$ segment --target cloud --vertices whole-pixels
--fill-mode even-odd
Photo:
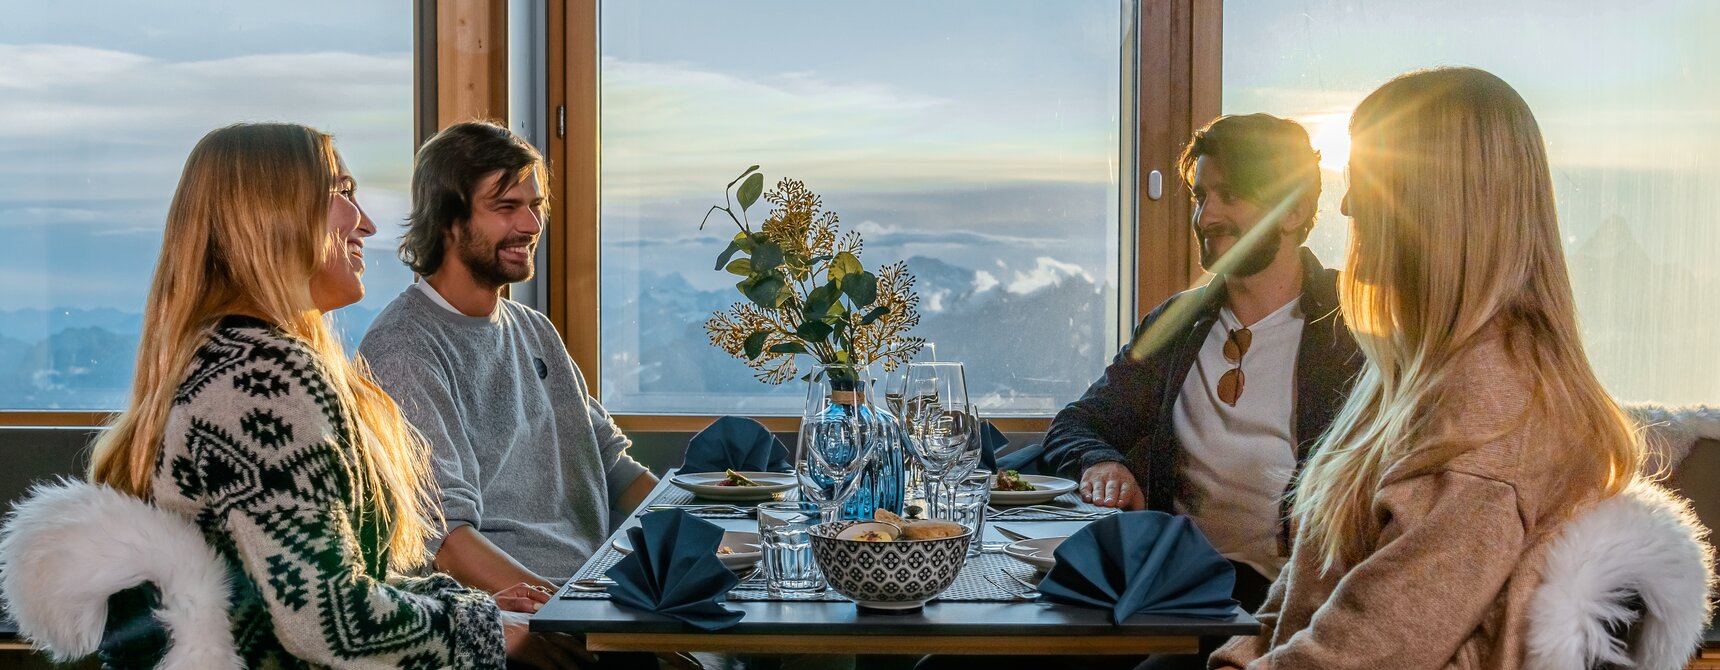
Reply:
[[[973,282],[973,289],[975,293],[983,292],[995,287],[1001,283],[989,272],[983,270],[975,271]]]
[[[604,197],[638,199],[713,192],[747,164],[757,163],[825,187],[893,190],[937,185],[1024,181],[1089,181],[1103,183],[1113,178],[1117,130],[1112,110],[1031,110],[1040,118],[1060,118],[1055,127],[1022,122],[1023,107],[1056,106],[1058,101],[1025,99],[1015,108],[978,104],[869,81],[837,80],[804,71],[744,76],[681,63],[643,62],[607,57],[603,61]]]
[[[1036,267],[1026,272],[1016,272],[1006,289],[1010,293],[1027,294],[1041,289],[1060,284],[1065,278],[1078,277],[1089,283],[1097,283],[1092,275],[1078,265],[1062,262],[1049,257],[1041,256],[1036,259]]]
[[[409,53],[370,55],[342,52],[282,53],[175,62],[120,51],[52,44],[0,44],[0,143],[0,151],[40,160],[10,160],[0,165],[0,200],[98,200],[124,198],[167,199],[190,147],[210,129],[242,121],[287,121],[305,123],[335,134],[338,147],[359,178],[369,186],[405,186],[411,158],[412,73]]]

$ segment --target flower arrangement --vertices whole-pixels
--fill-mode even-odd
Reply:
[[[778,385],[796,376],[795,355],[806,353],[822,364],[863,366],[880,361],[887,371],[908,361],[923,346],[923,339],[906,335],[919,321],[919,296],[912,291],[915,280],[901,261],[880,267],[876,274],[866,270],[859,259],[864,243],[858,232],[840,233],[837,213],[822,210],[822,199],[797,180],[782,178],[770,192],[763,192],[764,177],[755,164],[725,186],[725,203],[711,206],[700,225],[701,230],[712,215],[722,211],[740,229],[717,258],[715,268],[742,277],[734,286],[747,299],[714,314],[704,325],[712,345],[746,362],[760,382]],[[751,229],[746,211],[762,197],[773,209],[757,231]]]

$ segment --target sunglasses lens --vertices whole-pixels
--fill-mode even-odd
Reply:
[[[1252,338],[1252,332],[1247,328],[1243,328],[1232,332],[1232,339],[1240,349],[1240,354],[1246,354],[1251,344]]]
[[[1220,378],[1217,389],[1220,400],[1230,406],[1235,406],[1242,392],[1244,383],[1244,377],[1240,367],[1226,372]]]

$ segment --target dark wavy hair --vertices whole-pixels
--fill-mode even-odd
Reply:
[[[549,191],[547,168],[540,153],[527,141],[500,124],[488,121],[471,121],[450,125],[425,142],[415,157],[411,186],[413,204],[407,229],[398,248],[398,255],[417,275],[426,276],[435,273],[443,262],[448,232],[456,225],[464,225],[470,218],[478,184],[491,174],[502,172],[493,196],[498,196],[534,174],[546,199]]]
[[[1222,116],[1196,132],[1178,160],[1179,170],[1186,184],[1192,184],[1196,162],[1202,157],[1211,157],[1222,165],[1231,185],[1244,199],[1269,208],[1301,186],[1300,199],[1308,205],[1309,217],[1299,229],[1299,241],[1305,241],[1314,224],[1321,184],[1318,152],[1313,149],[1307,131],[1296,122],[1260,113],[1255,114]]]

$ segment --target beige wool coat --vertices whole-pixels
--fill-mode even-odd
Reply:
[[[1532,381],[1503,336],[1495,334],[1455,359],[1429,425],[1460,435],[1491,437],[1435,471],[1384,483],[1378,490],[1373,510],[1384,528],[1369,554],[1358,563],[1323,574],[1316,555],[1298,539],[1289,561],[1257,615],[1265,628],[1262,635],[1234,638],[1209,659],[1209,667],[1290,670],[1487,668],[1513,670],[1523,667],[1530,605],[1550,544],[1562,522],[1600,497],[1599,490],[1570,501],[1556,494],[1558,476],[1594,457],[1577,449],[1585,437],[1529,417]]]

